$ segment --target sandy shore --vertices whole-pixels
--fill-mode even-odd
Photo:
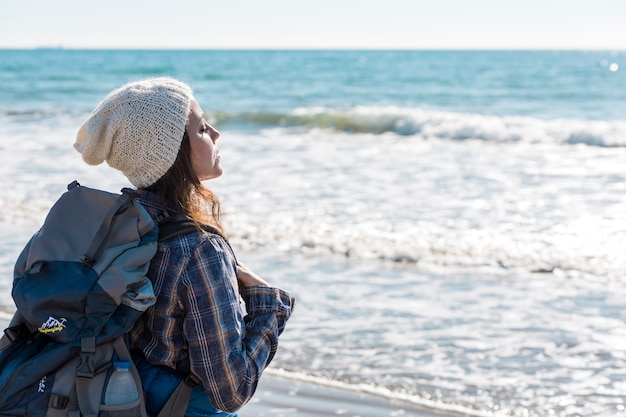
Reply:
[[[388,399],[370,394],[354,392],[337,388],[329,387],[309,382],[298,381],[279,377],[269,372],[263,375],[254,398],[245,406],[239,412],[240,417],[322,417],[336,416],[357,417],[425,417],[460,416],[460,414],[444,414],[425,409],[403,402]],[[9,319],[8,314],[1,314],[0,319],[0,331],[7,327]]]
[[[407,403],[387,399],[370,394],[366,394],[328,387],[308,382],[294,381],[266,374],[262,378],[256,393],[251,402],[240,411],[240,417],[327,417],[332,416],[363,417],[440,417],[453,414],[442,414],[430,410],[426,410]]]

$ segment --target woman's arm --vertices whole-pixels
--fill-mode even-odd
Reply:
[[[271,361],[277,349],[278,339],[291,313],[295,303],[294,298],[280,289],[269,287],[267,283],[242,264],[237,265],[225,242],[219,237],[211,236],[197,249],[183,279],[184,294],[182,298],[185,304],[186,314],[184,330],[188,344],[192,371],[200,378],[213,406],[226,412],[235,412],[245,404],[253,395],[262,372]],[[241,298],[246,302],[246,311],[241,307]],[[241,297],[238,292],[241,285]]]
[[[247,266],[240,262],[237,262],[237,277],[241,288],[249,287],[254,286],[270,286],[267,282],[250,270]]]

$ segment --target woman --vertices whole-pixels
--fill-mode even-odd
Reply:
[[[150,265],[149,275],[158,300],[142,317],[131,332],[131,344],[137,353],[136,361],[144,385],[148,413],[153,416],[159,412],[184,375],[187,368],[202,382],[194,390],[185,416],[233,416],[253,395],[262,372],[273,358],[279,338],[296,302],[288,293],[273,287],[237,260],[223,235],[219,201],[201,181],[218,177],[223,173],[216,143],[221,134],[205,120],[201,109],[188,85],[172,78],[162,77],[130,83],[110,93],[97,107],[80,129],[74,146],[89,164],[107,163],[123,173],[141,192],[140,202],[156,220],[166,213],[171,216],[185,217],[216,229],[214,233],[205,232],[201,227],[161,240],[156,255]]]

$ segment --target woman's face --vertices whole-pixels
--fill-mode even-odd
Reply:
[[[192,98],[190,106],[190,113],[187,124],[187,131],[190,141],[192,166],[195,173],[201,181],[219,177],[222,173],[222,168],[220,164],[219,150],[215,144],[221,134],[205,121],[203,112],[195,98]]]

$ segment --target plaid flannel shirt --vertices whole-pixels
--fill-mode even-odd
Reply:
[[[278,288],[258,286],[239,289],[236,274],[236,261],[229,246],[222,237],[198,231],[172,237],[160,242],[157,253],[150,264],[149,273],[157,298],[155,305],[144,313],[131,332],[131,343],[134,348],[139,349],[150,363],[176,368],[185,358],[189,358],[192,372],[200,378],[213,406],[227,412],[235,412],[252,397],[262,372],[268,366],[277,349],[278,339],[295,304],[294,298]],[[139,202],[154,216],[167,208],[167,204],[161,204],[153,193],[143,192]]]

